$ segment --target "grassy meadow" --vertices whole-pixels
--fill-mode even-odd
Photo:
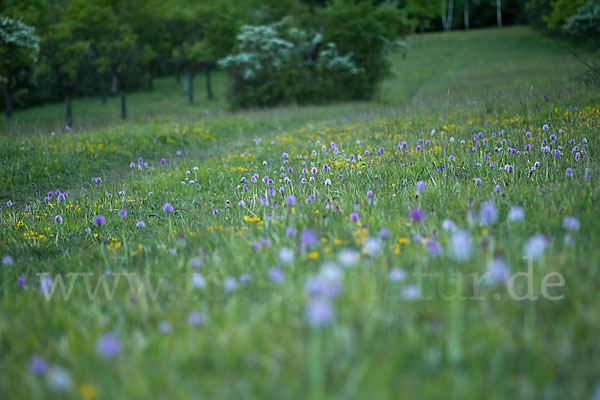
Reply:
[[[258,398],[262,399],[567,398],[597,399],[600,394],[600,308],[599,141],[600,95],[578,83],[584,68],[560,45],[524,27],[425,35],[412,39],[407,59],[393,55],[393,72],[372,102],[229,112],[225,106],[226,76],[216,76],[216,100],[208,103],[200,90],[192,107],[173,78],[158,79],[153,92],[129,95],[130,121],[118,121],[118,99],[77,99],[74,104],[75,130],[64,133],[62,103],[17,112],[13,121],[0,120],[0,397],[10,399],[117,399]]]

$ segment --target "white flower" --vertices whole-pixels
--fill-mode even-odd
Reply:
[[[294,251],[291,249],[286,247],[282,247],[279,251],[278,255],[278,259],[281,263],[286,264],[293,262],[294,258]]]
[[[199,273],[193,273],[192,276],[191,280],[193,288],[197,289],[201,289],[205,287],[206,283],[204,277]]]
[[[346,267],[350,267],[354,265],[355,265],[358,260],[358,254],[355,250],[351,249],[342,249],[338,255],[338,260],[342,266]]]
[[[449,244],[450,251],[452,255],[455,260],[460,262],[468,260],[470,256],[471,252],[471,241],[468,233],[462,230],[457,230],[450,239]]]
[[[369,238],[364,242],[363,247],[363,248],[368,254],[373,255],[379,253],[381,250],[381,242],[379,239],[373,238]]]
[[[508,220],[511,222],[515,222],[523,220],[525,216],[525,213],[522,207],[518,206],[513,206],[509,211],[508,216]]]

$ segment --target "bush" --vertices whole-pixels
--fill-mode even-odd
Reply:
[[[236,49],[234,53],[219,61],[219,65],[229,70],[232,80],[230,99],[233,107],[262,107],[285,103],[318,103],[337,100],[367,99],[373,95],[378,84],[389,71],[389,64],[386,58],[387,52],[395,46],[395,39],[401,32],[397,27],[402,27],[400,15],[394,8],[373,7],[369,5],[339,2],[315,16],[324,21],[319,32],[315,29],[301,29],[295,26],[290,16],[269,25],[243,25],[237,38]]]
[[[591,0],[579,8],[572,16],[568,18],[564,26],[564,31],[579,44],[586,46],[594,50],[600,49],[600,0]],[[586,76],[585,80],[586,84],[593,86],[600,86],[600,61],[596,60],[586,63]]]
[[[600,0],[592,0],[581,7],[571,16],[567,20],[564,26],[565,32],[574,38],[583,42],[595,48],[600,48]]]

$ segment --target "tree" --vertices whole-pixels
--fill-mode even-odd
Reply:
[[[101,80],[101,84],[105,89],[107,80],[114,77],[117,81],[121,100],[121,118],[126,120],[127,114],[126,97],[127,91],[132,89],[143,81],[145,67],[155,55],[154,51],[148,46],[140,46],[137,41],[137,37],[129,25],[125,24],[123,20],[119,18],[117,6],[112,4],[107,0],[78,0],[73,12],[79,22],[78,26],[83,37],[90,41],[96,71]]]
[[[466,30],[468,30],[470,29],[469,8],[469,0],[464,0],[463,6],[464,10],[464,25]]]
[[[450,31],[452,26],[453,12],[453,0],[442,0],[441,3],[441,8],[442,24],[445,31]]]
[[[62,20],[50,25],[44,34],[42,42],[41,60],[35,75],[43,77],[53,84],[55,88],[65,96],[66,114],[66,125],[72,128],[73,124],[71,105],[71,99],[74,92],[85,80],[91,68],[91,59],[90,42],[76,37],[74,33],[74,23],[62,18]]]
[[[342,90],[351,93],[349,98],[356,99],[363,99],[368,98],[374,94],[376,86],[389,72],[390,65],[387,56],[388,52],[396,46],[396,40],[406,32],[402,14],[398,9],[387,4],[376,7],[366,2],[356,2],[339,0],[333,3],[324,13],[323,18],[326,22],[326,27],[323,33],[323,42],[332,42],[336,44],[340,54],[351,54],[354,62],[358,68],[364,70],[364,79],[359,79],[348,82]]]
[[[37,60],[40,49],[40,38],[37,36],[35,28],[24,23],[20,20],[0,15],[0,85],[4,88],[5,97],[6,113],[8,118],[12,117],[13,97],[13,92],[22,85],[28,79],[29,73]]]
[[[178,7],[170,9],[167,24],[172,27],[172,32],[175,44],[172,53],[172,57],[177,64],[188,73],[189,81],[188,92],[190,105],[194,103],[194,78],[197,72],[202,70],[205,74],[207,96],[209,100],[213,98],[211,79],[211,73],[216,67],[218,60],[226,56],[233,46],[237,29],[236,20],[232,11],[225,2],[214,2],[212,3],[183,3]]]
[[[155,76],[161,72],[166,71],[171,53],[171,44],[167,27],[162,21],[165,4],[172,5],[162,0],[128,0],[118,2],[118,7],[114,5],[115,12],[119,20],[130,26],[132,31],[136,37],[136,42],[140,48],[145,49],[146,55],[149,59],[143,70],[143,77],[140,77],[140,81],[146,86],[151,89],[153,88],[153,80]]]
[[[406,0],[406,11],[414,30],[423,31],[430,29],[433,21],[438,18],[439,0]]]

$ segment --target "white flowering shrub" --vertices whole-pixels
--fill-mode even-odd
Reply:
[[[219,61],[219,65],[229,70],[232,77],[232,89],[230,98],[234,107],[267,106],[282,103],[296,102],[298,103],[322,101],[336,98],[336,92],[331,90],[333,85],[351,77],[360,75],[362,71],[352,60],[352,54],[340,54],[335,43],[322,43],[322,35],[312,34],[292,26],[291,18],[284,19],[269,25],[246,25],[242,27],[237,39],[235,52]]]
[[[13,46],[25,50],[27,54],[33,62],[37,61],[40,49],[40,39],[35,32],[35,28],[26,24],[19,20],[0,15],[0,44],[4,47]]]

